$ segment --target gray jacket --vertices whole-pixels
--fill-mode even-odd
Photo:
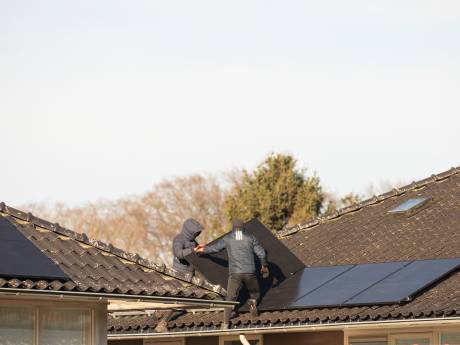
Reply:
[[[173,262],[173,268],[179,271],[187,273],[189,272],[193,272],[194,270],[193,266],[190,265],[185,258],[189,254],[193,253],[194,249],[197,245],[196,238],[201,232],[203,230],[203,226],[197,221],[193,219],[187,219],[184,223],[180,234],[177,235],[174,239],[172,248],[174,257]]]
[[[267,266],[266,253],[264,249],[253,235],[249,234],[243,230],[239,229],[234,229],[215,243],[205,247],[204,253],[207,254],[216,253],[226,248],[229,262],[229,273],[255,273],[255,262],[254,253],[259,259],[262,266]]]

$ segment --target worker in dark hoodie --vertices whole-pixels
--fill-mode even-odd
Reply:
[[[229,265],[229,274],[227,290],[227,300],[232,301],[236,301],[240,288],[244,284],[248,290],[250,295],[249,306],[252,316],[258,316],[257,306],[260,296],[260,290],[256,274],[255,255],[259,258],[262,267],[261,272],[264,276],[268,274],[268,264],[266,258],[266,252],[253,235],[244,231],[244,223],[240,220],[234,220],[232,231],[210,246],[198,245],[195,249],[195,253],[200,254],[206,254],[217,253],[224,249],[227,250]],[[231,313],[226,312],[223,328],[227,327]]]
[[[203,226],[199,222],[194,219],[187,219],[183,224],[181,232],[174,238],[172,247],[174,256],[173,263],[173,268],[178,271],[185,273],[194,273],[194,269],[192,265],[185,259],[186,256],[194,252],[195,249],[198,245],[196,239],[200,234],[203,230]]]

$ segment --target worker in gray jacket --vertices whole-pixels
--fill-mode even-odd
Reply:
[[[172,248],[174,257],[173,260],[173,268],[178,271],[185,273],[193,273],[194,269],[192,265],[185,259],[186,256],[194,252],[194,250],[198,245],[196,239],[200,234],[203,230],[203,226],[199,222],[194,219],[187,219],[184,223],[182,227],[181,233],[177,235],[174,239]]]
[[[266,252],[254,236],[244,231],[244,223],[240,220],[234,220],[232,231],[213,244],[208,246],[200,245],[195,249],[195,253],[200,253],[207,254],[216,253],[224,249],[227,250],[229,265],[229,274],[227,290],[227,300],[232,301],[236,301],[240,288],[244,283],[250,294],[249,305],[252,316],[258,316],[257,305],[260,295],[260,290],[257,278],[255,272],[255,255],[258,257],[262,266],[261,271],[264,275],[268,273],[268,265],[266,259]]]

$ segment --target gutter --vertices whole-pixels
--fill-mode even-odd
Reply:
[[[179,332],[157,333],[121,334],[108,334],[108,339],[112,340],[133,339],[156,338],[171,338],[188,336],[192,337],[207,336],[217,336],[247,334],[293,333],[298,332],[332,331],[333,330],[365,329],[386,328],[398,328],[412,326],[419,326],[442,325],[456,324],[460,325],[460,317],[446,317],[442,318],[435,318],[396,320],[356,322],[350,322],[310,325],[288,326],[245,328],[230,329],[223,331],[214,330],[204,331],[189,331]]]
[[[213,300],[199,299],[175,297],[149,296],[145,295],[112,294],[110,293],[98,293],[74,291],[39,290],[35,289],[9,288],[0,288],[0,294],[19,296],[56,296],[60,298],[83,297],[87,299],[91,299],[100,301],[105,300],[132,300],[138,302],[158,302],[170,304],[182,304],[211,307],[232,308],[234,306],[238,304],[238,302],[234,302],[221,300]]]

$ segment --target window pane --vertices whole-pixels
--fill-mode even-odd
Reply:
[[[395,344],[396,345],[430,345],[430,339],[428,338],[407,338],[405,339],[396,339]]]
[[[0,344],[5,345],[33,345],[34,331],[34,308],[0,307]]]
[[[89,310],[48,309],[40,309],[40,345],[90,345],[91,333],[90,331],[91,319]]]
[[[446,333],[441,333],[441,339],[440,344],[443,345],[460,345],[460,332],[444,332]]]

